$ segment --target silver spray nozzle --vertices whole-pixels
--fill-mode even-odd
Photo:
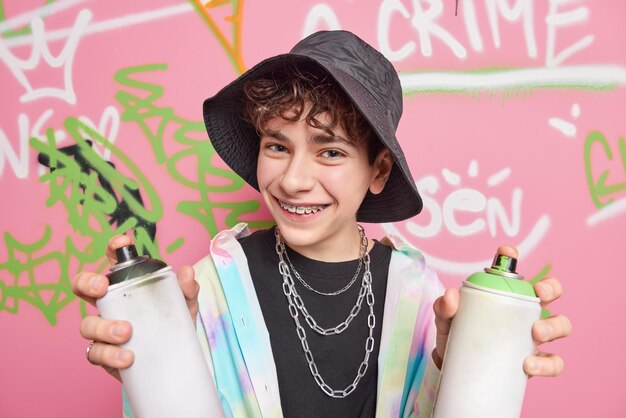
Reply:
[[[160,260],[149,258],[147,255],[139,256],[137,251],[134,245],[129,245],[116,249],[117,264],[110,266],[110,272],[107,276],[111,285],[148,274],[168,266],[167,264]]]
[[[516,272],[517,259],[516,258],[500,254],[496,254],[490,268],[484,268],[487,273],[495,274],[511,278],[522,280],[524,278]]]

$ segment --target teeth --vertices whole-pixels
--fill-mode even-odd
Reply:
[[[314,206],[296,206],[290,205],[282,201],[279,201],[281,207],[285,209],[291,213],[304,214],[316,213],[316,212],[324,209],[326,205]]]

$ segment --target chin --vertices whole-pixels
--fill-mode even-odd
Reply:
[[[316,231],[309,230],[298,225],[297,226],[291,225],[285,223],[277,222],[277,225],[286,244],[293,248],[294,246],[299,248],[311,246],[318,242],[320,233]]]

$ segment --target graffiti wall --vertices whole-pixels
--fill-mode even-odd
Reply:
[[[549,274],[560,278],[566,290],[561,300],[546,308],[553,314],[568,313],[574,324],[574,335],[566,341],[549,344],[545,350],[562,354],[567,371],[558,379],[532,378],[523,417],[625,417],[626,364],[623,360],[626,281],[624,266],[626,217],[626,31],[623,21],[626,4],[619,0],[332,0],[328,1],[176,0],[101,1],[91,0],[0,0],[0,417],[108,417],[121,415],[120,384],[85,360],[86,343],[77,332],[81,317],[95,311],[72,295],[69,281],[79,270],[107,271],[104,249],[111,235],[131,231],[142,251],[176,266],[194,262],[208,252],[209,239],[219,230],[245,220],[255,229],[272,223],[254,190],[229,171],[215,154],[203,131],[201,102],[246,69],[268,56],[286,51],[301,38],[318,29],[350,29],[382,51],[395,64],[403,83],[405,112],[398,133],[425,204],[424,213],[402,223],[366,226],[370,237],[399,234],[422,250],[447,286],[458,286],[467,275],[486,266],[498,244],[513,243],[521,249],[519,271],[533,282]]]

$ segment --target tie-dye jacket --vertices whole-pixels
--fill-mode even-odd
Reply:
[[[282,417],[277,376],[268,333],[247,264],[246,257],[236,238],[249,234],[246,224],[241,223],[229,230],[220,232],[212,241],[210,254],[199,261],[194,267],[200,287],[197,328],[198,336],[213,374],[226,416],[276,418]],[[444,290],[435,273],[426,267],[423,256],[413,247],[393,237],[388,237],[382,241],[394,247],[390,263],[378,363],[377,404],[376,417],[430,417],[440,373],[431,359],[436,334],[432,304]],[[129,417],[133,414],[125,398],[124,415]]]

